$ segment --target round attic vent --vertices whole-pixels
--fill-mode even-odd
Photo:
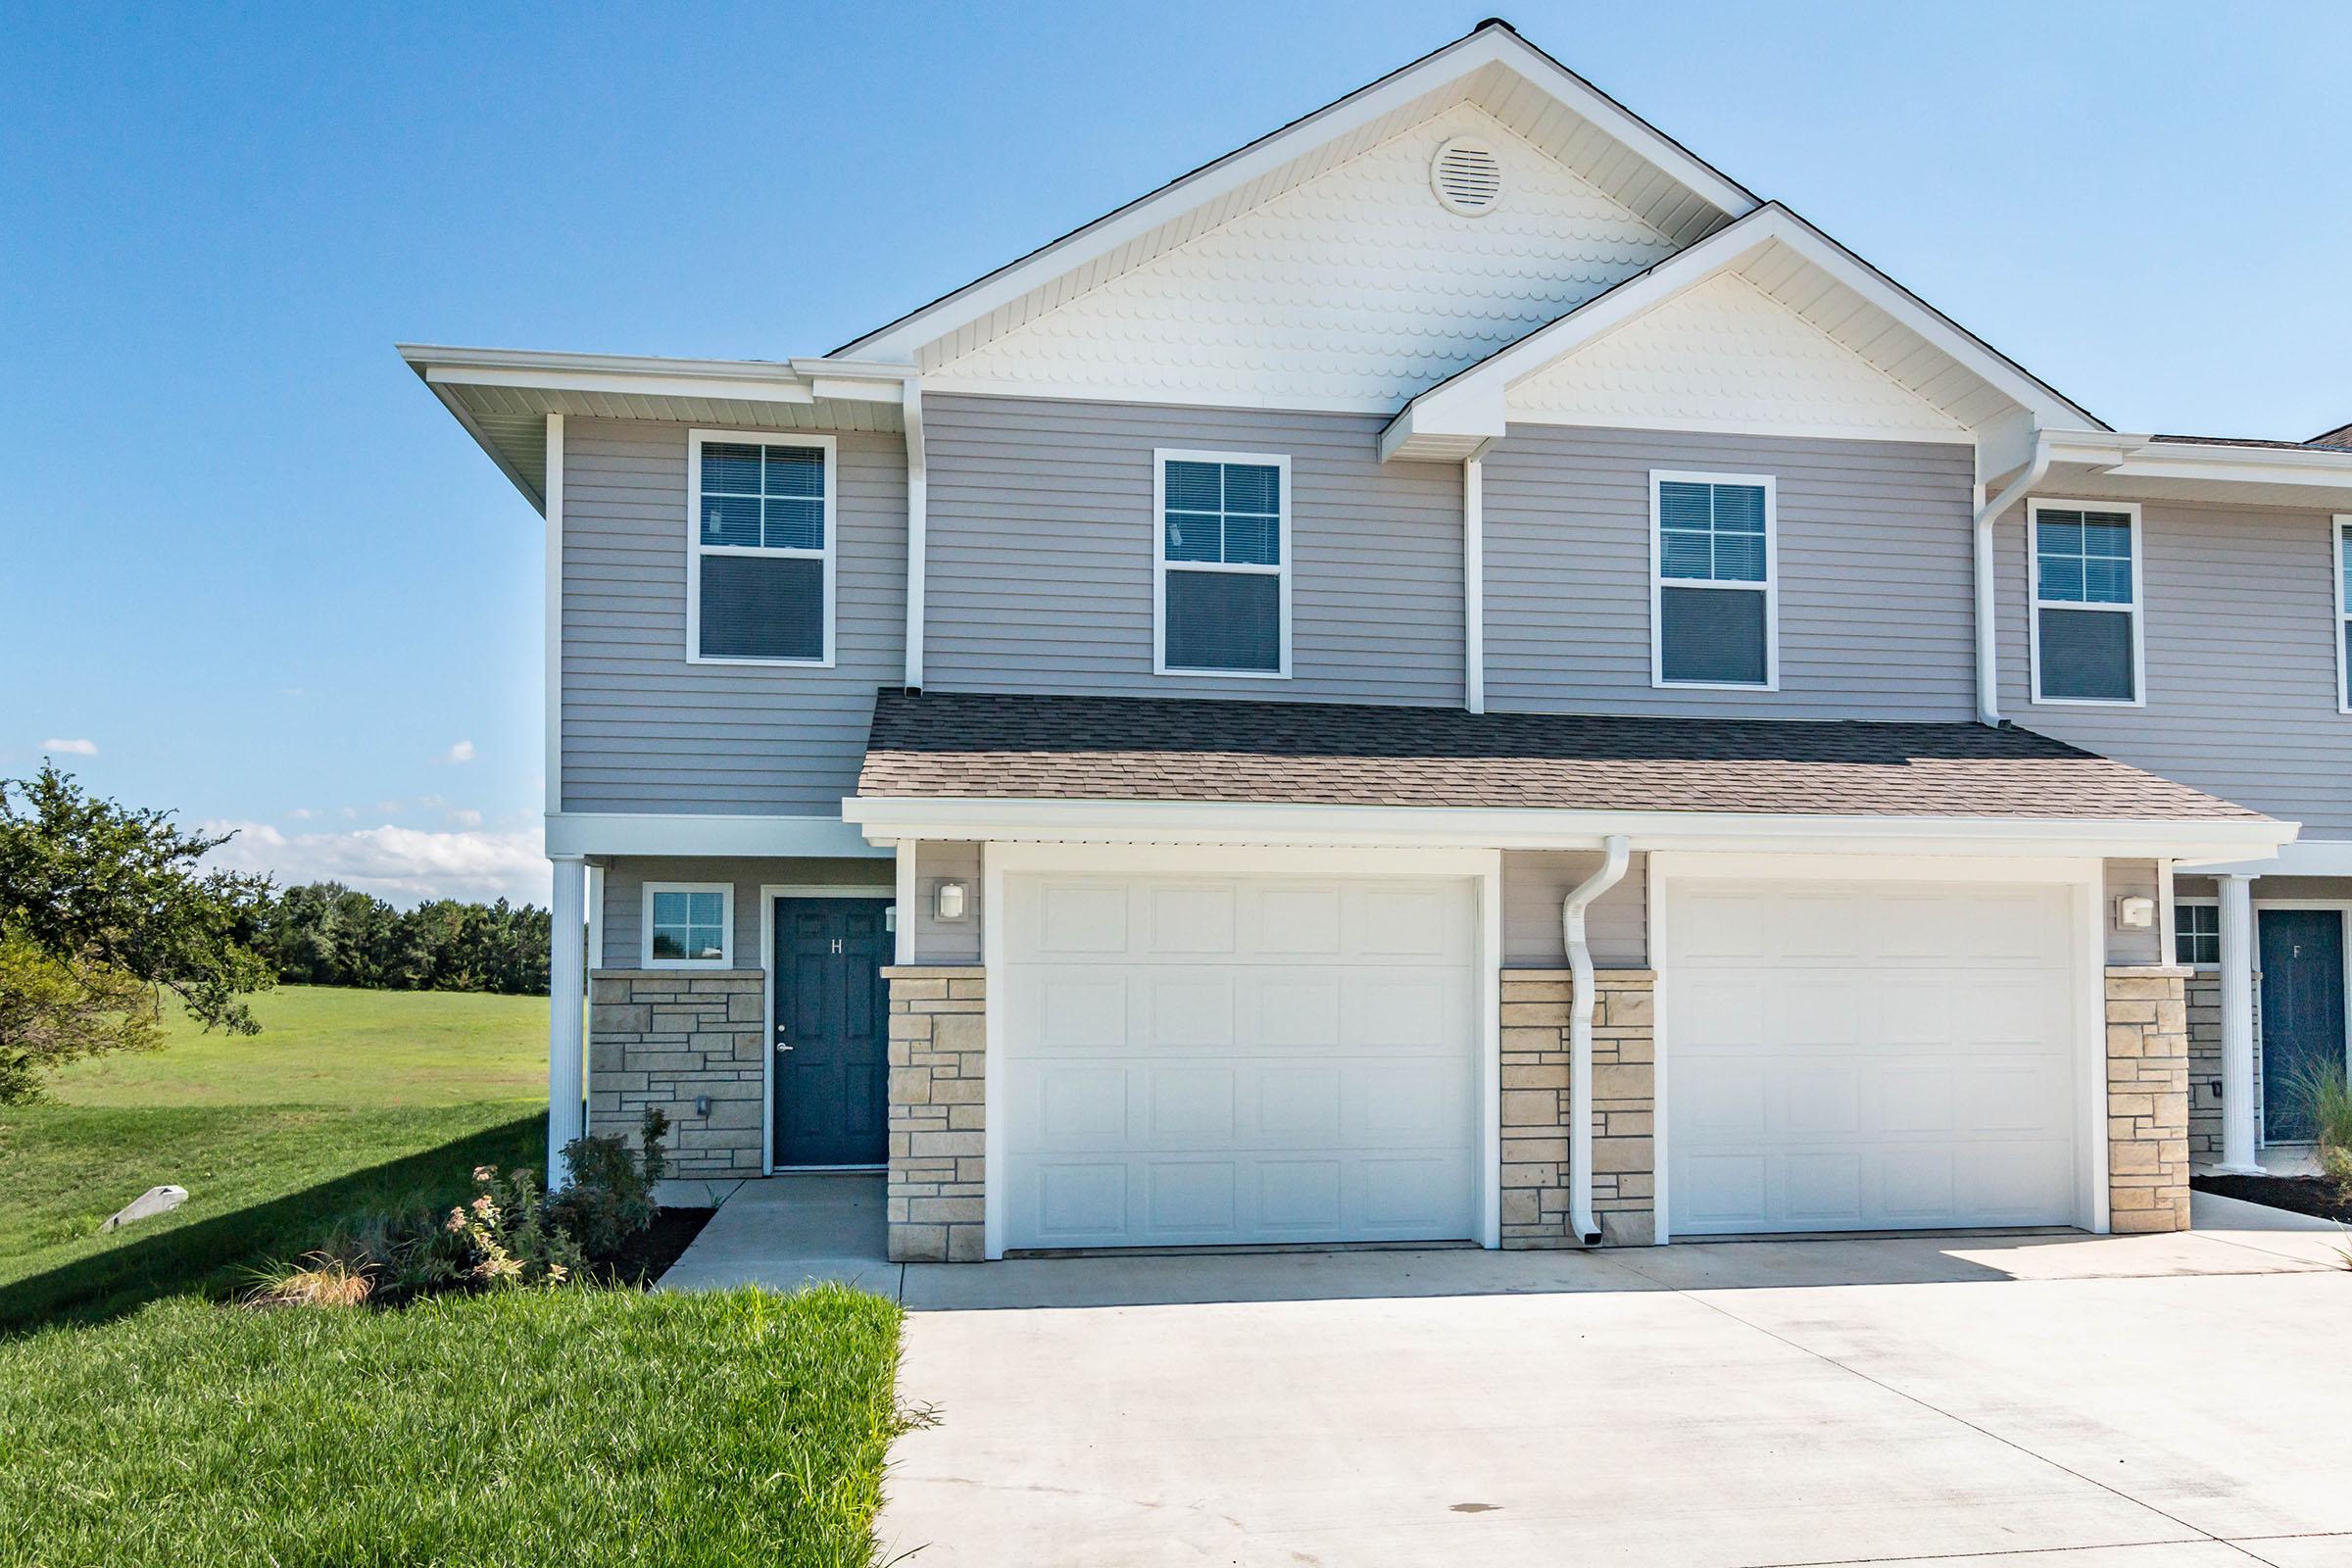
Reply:
[[[1503,190],[1500,163],[1489,144],[1475,137],[1455,137],[1445,142],[1434,155],[1431,170],[1432,186],[1442,206],[1456,215],[1478,218],[1497,207]]]

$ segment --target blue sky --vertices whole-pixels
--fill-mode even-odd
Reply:
[[[0,7],[0,278],[1,776],[29,772],[50,741],[87,743],[58,757],[106,794],[245,828],[243,857],[288,877],[339,873],[396,897],[501,892],[540,898],[540,542],[535,515],[391,352],[395,340],[761,359],[821,352],[1467,30],[1494,3],[1195,4],[1118,9],[880,6],[335,8]],[[2120,427],[2302,438],[2351,418],[2352,13],[2342,6],[1653,4],[1520,3],[1509,14],[1523,32],[1747,186],[1788,203]]]

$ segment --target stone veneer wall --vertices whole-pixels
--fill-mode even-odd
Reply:
[[[621,1134],[633,1141],[646,1108],[660,1108],[669,1117],[672,1175],[697,1178],[750,1177],[761,1175],[763,1100],[765,1092],[764,975],[760,969],[710,970],[599,970],[593,975],[589,1074],[589,1130],[593,1135]],[[696,1115],[697,1097],[710,1098],[710,1115]]]
[[[2135,1233],[2186,1230],[2189,1225],[2189,1061],[2185,968],[2169,966],[2110,966],[2106,971],[2106,1034],[2109,1176],[2112,1231]]]
[[[982,1260],[984,1228],[984,1160],[985,978],[980,966],[907,965],[883,968],[890,989],[888,1104],[887,1255],[894,1261],[970,1262]]]
[[[1571,1121],[1570,1034],[1571,970],[1511,968],[1501,974],[1501,1245],[1516,1250],[1576,1248],[1581,1245],[1570,1224],[1569,1136]],[[1595,1012],[1592,1031],[1593,1207],[1606,1245],[1649,1245],[1654,1236],[1654,1088],[1653,971],[1603,968],[1595,971]]]
[[[2185,982],[2189,1095],[2188,1135],[2190,1159],[2197,1163],[2218,1163],[2222,1156],[2224,1137],[2221,1095],[2216,1091],[2224,1072],[2221,1046],[2221,977],[2217,971],[2201,970],[2191,972]]]

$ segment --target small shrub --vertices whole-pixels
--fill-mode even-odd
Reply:
[[[652,1188],[666,1172],[666,1154],[662,1143],[669,1128],[665,1115],[657,1108],[647,1110],[641,1128],[642,1156],[632,1152],[625,1138],[613,1135],[576,1138],[565,1145],[562,1152],[571,1176],[571,1185],[550,1201],[550,1211],[589,1257],[610,1258],[632,1237],[651,1227],[658,1209]]]
[[[451,1236],[464,1238],[470,1250],[470,1261],[462,1278],[476,1288],[493,1290],[525,1286],[554,1285],[580,1278],[587,1264],[579,1243],[555,1219],[532,1172],[518,1167],[502,1179],[492,1167],[482,1166],[473,1173],[479,1191],[472,1200],[452,1210],[444,1226]]]
[[[256,1286],[241,1298],[246,1305],[258,1307],[298,1306],[347,1307],[361,1305],[372,1294],[374,1279],[368,1267],[323,1250],[307,1254],[299,1266],[277,1265],[256,1271]]]
[[[2316,1152],[2323,1176],[2332,1184],[2341,1200],[2352,1202],[2352,1084],[2341,1061],[2309,1061],[2295,1075],[2290,1090],[2294,1102],[2311,1120]]]

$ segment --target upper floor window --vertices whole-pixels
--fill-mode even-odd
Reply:
[[[2334,589],[2337,625],[2335,639],[2338,668],[2337,692],[2340,711],[2352,714],[2352,515],[2338,514],[2332,520],[2334,543]]]
[[[2034,503],[2030,509],[2034,592],[2031,649],[2035,702],[2139,704],[2142,700],[2142,649],[2139,556],[2139,513],[2135,504]]]
[[[644,889],[644,938],[643,960],[647,967],[707,965],[712,967],[729,967],[732,948],[732,888],[726,884],[648,883]]]
[[[1290,502],[1288,457],[1162,450],[1156,454],[1157,557],[1155,590],[1157,672],[1287,677],[1290,672]]]
[[[831,436],[764,436],[698,429],[689,433],[691,524],[688,578],[688,658],[694,662],[739,662],[830,664],[833,659],[834,539],[834,444]]]
[[[1652,536],[1651,630],[1653,685],[1778,689],[1776,487],[1771,476],[1653,471],[1651,475]]]
[[[2185,965],[2216,966],[2220,963],[2220,928],[2218,904],[2180,902],[2176,907],[2176,962]]]

